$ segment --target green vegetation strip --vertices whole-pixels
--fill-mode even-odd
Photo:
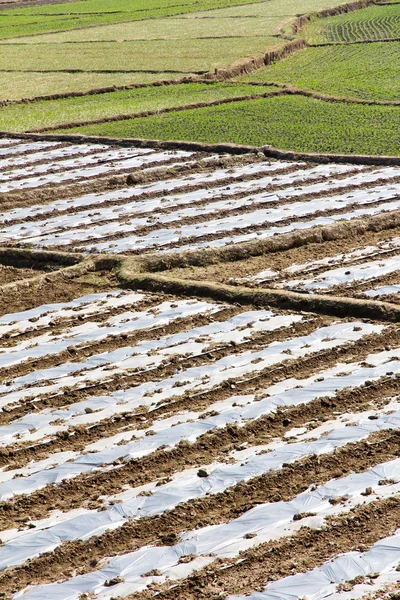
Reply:
[[[60,33],[54,33],[45,35],[24,37],[11,40],[1,40],[1,45],[20,45],[37,44],[41,45],[50,44],[72,44],[85,42],[98,43],[108,41],[120,44],[127,41],[152,41],[156,40],[160,42],[160,49],[164,48],[162,42],[173,39],[215,38],[222,37],[248,37],[261,36],[265,39],[269,35],[277,33],[282,17],[263,17],[253,18],[239,17],[234,20],[235,26],[234,30],[227,28],[227,19],[223,17],[208,19],[195,18],[191,15],[184,18],[168,18],[134,22],[126,22],[90,28],[71,30]]]
[[[311,44],[317,43],[334,42],[352,42],[366,40],[377,40],[400,37],[400,3],[388,6],[373,6],[357,11],[325,19],[315,18],[302,30],[301,35]]]
[[[0,72],[0,101],[17,101],[55,94],[65,94],[77,92],[86,92],[93,89],[116,86],[128,86],[134,84],[146,84],[162,80],[180,79],[184,74],[180,75],[143,73],[113,73],[109,74],[89,73],[64,73],[60,72],[40,73],[30,73],[18,72],[8,73]]]
[[[134,4],[129,0],[83,0],[77,2],[52,5],[35,6],[13,10],[8,10],[0,13],[0,38],[8,38],[18,36],[68,30],[80,27],[87,27],[124,21],[136,21],[146,19],[153,19],[189,13],[194,11],[215,9],[219,7],[226,7],[253,3],[258,0],[186,0],[181,2],[166,0],[135,0]]]
[[[240,79],[244,82],[264,82],[272,81],[291,86],[296,86],[306,89],[328,94],[337,95],[344,97],[374,100],[387,100],[396,101],[400,100],[400,50],[398,42],[375,43],[308,48],[292,56]]]
[[[86,135],[171,140],[180,140],[216,143],[222,141],[259,147],[268,144],[278,148],[302,152],[319,152],[323,153],[400,155],[400,108],[396,106],[376,106],[329,102],[293,95],[221,105],[104,124],[81,127],[67,131]]]
[[[111,118],[117,118],[124,113],[139,113],[145,111],[159,111],[167,108],[178,107],[192,103],[207,102],[262,93],[276,90],[276,87],[261,88],[247,84],[216,83],[192,83],[166,86],[143,88],[79,97],[6,106],[0,109],[0,130],[7,131],[14,131],[45,128],[53,128],[63,123]]]
[[[29,44],[18,46],[0,45],[0,65],[8,70],[33,70],[46,71],[69,70],[92,71],[104,70],[111,71],[171,71],[180,72],[207,71],[219,67],[225,67],[246,56],[263,56],[268,47],[272,48],[284,45],[284,41],[274,38],[256,38],[216,39],[190,39],[158,41],[137,41],[122,43],[117,46],[112,42],[104,42],[97,44],[85,42],[66,47],[62,44]]]

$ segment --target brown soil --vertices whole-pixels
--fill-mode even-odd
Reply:
[[[66,302],[83,295],[95,292],[105,291],[115,286],[117,282],[114,275],[107,271],[101,272],[88,272],[71,278],[66,270],[56,271],[53,278],[46,274],[38,278],[22,280],[20,285],[15,282],[9,283],[7,287],[0,288],[0,311],[2,314],[10,312],[10,307],[12,307],[12,312],[17,312],[29,309],[39,305],[54,302]]]
[[[185,267],[202,267],[221,263],[225,267],[225,263],[234,263],[255,257],[270,255],[272,260],[275,254],[303,247],[314,247],[318,244],[324,245],[333,241],[347,244],[349,240],[354,245],[354,240],[371,233],[384,232],[386,236],[392,230],[397,230],[400,225],[400,216],[396,210],[388,213],[383,213],[373,217],[346,221],[340,221],[332,225],[284,234],[274,236],[264,240],[256,240],[244,243],[231,244],[221,248],[201,249],[169,254],[165,253],[162,257],[154,253],[140,258],[140,263],[136,262],[136,268],[143,272],[164,271]]]
[[[265,176],[265,173],[261,172],[257,174],[243,175],[236,177],[228,173],[227,176],[221,179],[191,185],[189,180],[187,184],[180,187],[171,192],[181,194],[198,190],[219,188],[220,187],[247,181],[260,179]],[[230,159],[222,158],[220,165],[211,160],[213,167],[229,168],[233,169],[244,165],[251,162],[256,162],[264,163],[262,159],[245,155],[237,157],[233,157]],[[140,201],[159,197],[161,191],[145,192],[132,197],[109,200],[101,204],[101,208],[106,208],[112,206],[120,206],[133,201]],[[16,219],[11,222],[14,224],[24,222],[28,222],[41,221],[47,218],[65,214],[65,210],[52,210],[52,211],[23,219]],[[208,162],[200,164],[198,169],[193,168],[189,174],[185,173],[180,176],[186,177],[200,173],[211,173],[213,169],[208,168]],[[296,170],[296,167],[291,166],[273,171],[277,175],[290,173]],[[166,214],[176,211],[176,207],[161,207],[158,209],[159,213]],[[68,206],[67,212],[70,214],[78,213],[83,209],[80,207]],[[95,203],[85,206],[85,210],[100,209],[99,205]],[[135,213],[135,218],[150,214],[144,211],[140,213]],[[200,206],[208,202],[206,200],[196,202],[196,206]],[[129,178],[129,184],[133,184],[135,178],[132,174]],[[243,196],[244,193],[231,196],[237,198]],[[106,219],[100,222],[103,224],[109,222]],[[176,177],[180,173],[175,173]],[[216,195],[213,199],[217,199]]]
[[[94,499],[93,494],[113,494],[123,490],[125,485],[137,486],[172,474],[177,470],[187,467],[210,463],[241,443],[248,441],[251,445],[265,443],[295,426],[311,421],[319,421],[348,410],[365,410],[369,401],[376,402],[399,391],[399,379],[390,377],[363,387],[340,392],[335,398],[317,400],[305,406],[289,408],[251,422],[240,428],[229,425],[225,428],[207,433],[192,444],[181,442],[176,448],[166,451],[162,448],[139,460],[133,459],[122,464],[115,470],[78,476],[57,486],[49,486],[30,495],[15,499],[0,524],[2,528],[11,527],[15,519],[28,514],[32,519],[44,517],[50,508],[66,511],[81,505],[89,496]],[[320,355],[314,355],[286,366],[270,369],[243,381],[235,381],[235,394],[257,393],[262,395],[268,385],[292,377],[303,378],[344,361],[362,360],[368,353],[385,349],[372,344],[374,336],[364,340],[361,348],[345,346]],[[185,396],[180,408],[189,406],[195,410],[204,410],[212,402],[229,397],[233,394],[229,380],[218,388],[199,394]],[[127,414],[119,419],[121,426],[131,426],[138,422]],[[59,446],[54,445],[53,450],[65,450],[63,435],[58,436]],[[87,443],[94,440],[82,430],[77,438],[79,445],[81,434]],[[382,344],[382,336],[375,336],[375,344]],[[390,338],[389,332],[385,332],[385,341]],[[160,415],[155,411],[154,418]],[[2,455],[7,458],[6,450]]]
[[[69,300],[88,293],[118,287],[149,289],[157,294],[142,302],[144,308],[162,300],[184,295],[228,301],[231,305],[212,317],[202,316],[181,320],[167,326],[122,337],[109,338],[88,348],[78,347],[75,352],[46,357],[1,371],[3,379],[106,351],[226,318],[243,310],[243,306],[276,306],[307,313],[303,322],[271,333],[256,333],[237,346],[218,345],[193,358],[175,356],[172,361],[146,372],[134,372],[118,377],[114,376],[89,388],[71,387],[56,395],[41,395],[0,412],[0,423],[9,423],[25,414],[68,404],[91,396],[166,378],[174,372],[294,336],[304,335],[339,316],[348,321],[353,317],[386,322],[383,333],[367,336],[357,342],[294,360],[290,358],[274,367],[235,380],[231,379],[201,393],[179,393],[160,404],[100,421],[89,427],[70,427],[66,432],[34,445],[18,442],[0,451],[0,467],[16,469],[60,451],[83,451],[88,444],[116,433],[152,427],[154,421],[189,409],[203,415],[215,401],[253,393],[262,398],[269,385],[294,377],[301,380],[339,363],[363,362],[368,354],[400,347],[400,331],[387,321],[400,319],[400,306],[362,299],[341,297],[311,295],[225,285],[233,277],[239,278],[269,268],[280,270],[295,263],[307,262],[389,239],[400,232],[400,218],[392,214],[274,238],[270,240],[211,251],[202,251],[160,258],[156,255],[138,259],[110,256],[89,257],[75,254],[0,249],[0,295],[2,312],[18,311],[52,301]],[[385,431],[326,455],[312,456],[232,487],[219,494],[180,504],[173,510],[151,518],[127,522],[123,527],[89,540],[62,544],[58,549],[0,574],[0,588],[5,595],[31,584],[56,581],[97,568],[104,557],[129,552],[146,544],[167,543],[183,531],[225,522],[240,515],[259,503],[290,499],[313,484],[321,484],[334,477],[362,471],[400,455],[399,431]],[[393,397],[400,395],[400,378],[388,375],[378,381],[338,392],[333,398],[319,398],[306,405],[283,408],[238,427],[233,425],[209,432],[192,443],[185,441],[170,449],[161,448],[140,459],[114,463],[113,469],[84,474],[0,504],[0,528],[28,527],[27,522],[47,516],[54,510],[68,511],[78,507],[103,509],[102,496],[122,492],[126,487],[162,481],[183,469],[232,460],[230,452],[282,439],[291,428],[306,426],[309,430],[346,412],[356,413],[372,408],[382,410]],[[214,600],[219,593],[243,593],[262,588],[268,580],[310,568],[340,552],[372,543],[397,528],[400,511],[398,498],[359,507],[342,517],[329,520],[321,530],[301,529],[296,535],[247,550],[237,559],[218,561],[174,587],[169,584],[160,587],[160,599]],[[52,189],[41,190],[15,196],[23,206],[91,190],[116,189],[125,185],[211,169],[198,154],[192,165],[175,170],[166,165],[152,175],[138,172]],[[253,159],[246,155],[233,158],[216,158],[212,167],[240,165]],[[2,268],[10,274],[10,279],[26,271],[28,279],[13,283],[1,278]],[[75,324],[75,319],[60,319],[53,328],[55,333]],[[135,597],[143,599],[152,597],[157,587]],[[3,201],[11,206],[14,198],[7,193]],[[18,342],[32,337],[31,332],[18,336]],[[106,318],[102,313],[93,318],[100,322]],[[4,339],[5,349],[16,342]],[[123,309],[114,309],[106,315],[119,314]],[[164,276],[147,271],[164,270]],[[398,274],[383,281],[393,281]]]
[[[289,538],[263,544],[240,555],[240,559],[217,560],[213,569],[207,568],[189,577],[181,584],[168,589],[168,585],[161,587],[157,597],[163,600],[218,600],[222,589],[224,594],[245,594],[257,590],[262,590],[267,583],[296,573],[309,571],[340,553],[356,550],[364,552],[373,544],[383,537],[393,535],[397,529],[400,515],[400,499],[393,497],[356,508],[350,514],[328,519],[326,526],[318,530],[303,528],[295,535]],[[146,600],[152,598],[156,588],[153,585],[153,590],[127,596],[126,600]]]
[[[213,264],[210,260],[210,264],[206,266],[188,267],[179,268],[173,271],[173,275],[183,279],[194,279],[218,281],[222,283],[235,283],[269,269],[279,273],[291,266],[309,263],[329,257],[352,252],[356,249],[366,246],[375,246],[382,242],[386,242],[393,238],[400,237],[400,227],[392,230],[374,231],[367,231],[357,236],[356,241],[353,237],[337,240],[327,240],[322,243],[312,243],[289,249],[252,257],[231,263],[221,263]],[[257,287],[264,285],[261,280],[257,282],[246,281],[246,285]],[[291,276],[296,279],[301,273],[296,273]],[[320,268],[326,270],[330,265],[326,265]],[[168,277],[168,270],[164,273]]]
[[[400,306],[369,299],[360,299],[316,294],[310,295],[303,293],[267,288],[256,289],[203,281],[191,280],[185,280],[157,275],[137,275],[124,268],[120,273],[120,277],[124,284],[134,289],[145,289],[149,291],[181,294],[185,296],[200,296],[216,300],[262,307],[274,307],[278,309],[311,312],[340,317],[347,317],[351,316],[357,318],[388,321],[400,321]]]
[[[211,205],[209,214],[205,214],[183,217],[175,221],[171,221],[165,226],[169,229],[179,228],[188,225],[194,225],[228,217],[238,216],[250,213],[254,210],[266,210],[270,208],[276,208],[276,202],[259,202],[236,208],[230,208],[214,212]],[[223,232],[219,231],[192,237],[183,237],[162,247],[167,250],[186,246],[192,243],[207,242],[223,238],[225,233],[228,236],[238,236],[250,233],[264,231],[269,227],[270,223],[262,221],[257,225],[243,226]],[[278,227],[285,227],[293,223],[307,222],[312,218],[335,216],[350,211],[358,209],[360,205],[356,203],[348,205],[344,208],[317,211],[302,217],[291,216],[270,225]],[[90,246],[90,243],[98,243],[98,237],[93,236],[83,240],[78,240],[62,247],[70,250]],[[136,228],[135,235],[144,236],[163,227],[161,223],[155,223]],[[102,241],[112,241],[129,237],[129,233],[121,232],[102,236]],[[154,252],[153,247],[143,250],[131,251],[130,254],[137,255],[147,251]],[[369,205],[372,207],[377,207],[385,201],[378,201]],[[94,226],[88,225],[81,228],[91,230]],[[174,212],[174,207],[164,212],[170,214]],[[56,243],[53,248],[58,249]],[[201,202],[195,205],[200,206]],[[236,197],[232,197],[233,202]],[[295,198],[293,202],[299,199]]]
[[[342,477],[353,472],[362,472],[379,463],[393,459],[398,456],[400,445],[399,433],[395,431],[376,434],[364,441],[349,445],[333,454],[309,457],[278,470],[236,485],[222,493],[184,503],[162,515],[138,521],[131,521],[114,531],[108,532],[96,539],[66,543],[52,553],[32,560],[28,566],[9,570],[0,577],[1,589],[10,589],[9,586],[20,589],[31,583],[56,581],[60,578],[67,578],[75,568],[79,574],[93,570],[93,561],[100,561],[103,557],[130,552],[144,545],[176,536],[182,531],[218,524],[238,517],[258,504],[268,502],[287,501],[307,489],[311,485],[320,485],[335,477]],[[255,554],[265,556],[263,550],[271,545],[269,543],[240,554],[242,558]],[[357,537],[357,544],[361,544],[364,540]],[[187,590],[188,582],[181,585]],[[353,514],[363,509],[355,508]],[[230,564],[235,565],[236,560],[232,560]],[[265,577],[265,568],[261,575]],[[296,540],[296,535],[289,539]],[[396,508],[400,501],[396,500]]]
[[[17,280],[30,278],[37,274],[38,270],[29,269],[17,268],[11,266],[7,266],[0,264],[0,285],[16,281]],[[41,270],[40,270],[42,272],[46,272]]]
[[[32,190],[25,190],[2,193],[0,200],[0,206],[3,211],[40,204],[44,205],[57,200],[93,193],[99,193],[126,187],[132,185],[145,184],[183,176],[210,170],[218,166],[225,167],[234,164],[231,157],[203,161],[204,154],[195,154],[192,158],[173,167],[162,164],[151,170],[142,169],[130,170],[129,174],[115,174],[94,178],[89,181],[85,180],[72,183],[67,182],[60,186],[45,186]]]

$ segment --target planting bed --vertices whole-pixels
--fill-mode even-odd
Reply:
[[[311,152],[386,155],[399,155],[399,3],[379,0],[345,3],[334,0],[268,0],[207,0],[169,1],[86,0],[32,0],[19,3],[0,3],[0,130],[5,131],[72,131],[83,134],[152,139],[197,141],[209,143],[228,142],[250,145],[270,144],[277,148]]]
[[[313,19],[310,24],[305,27],[302,33],[309,43],[325,43],[330,42],[334,43],[357,42],[376,40],[395,39],[400,37],[400,7],[398,3],[394,3],[386,6],[371,6],[360,10],[339,15],[325,19]]]
[[[62,145],[52,142],[16,143],[0,150],[0,188],[5,204],[14,207],[13,198],[17,198],[20,207],[2,211],[0,237],[1,243],[39,248],[114,253],[173,252],[206,248],[218,248],[227,244],[270,238],[276,234],[293,232],[346,220],[396,211],[399,207],[400,167],[373,167],[345,164],[316,165],[303,162],[256,160],[250,155],[232,161],[231,168],[216,168],[210,158],[188,151],[164,151],[141,148],[111,149],[101,145]],[[110,173],[126,173],[130,167],[155,178],[152,183],[122,186],[112,191],[104,177]],[[177,177],[173,173],[165,184],[158,181],[157,173],[166,167],[173,170],[193,166],[193,174]],[[104,192],[87,193],[87,181],[90,177],[95,185],[104,183]],[[85,194],[68,194],[72,183],[83,186]],[[47,200],[35,205],[36,190]]]
[[[277,97],[255,99],[199,108],[193,108],[170,114],[162,114],[140,118],[79,126],[65,132],[79,134],[169,140],[182,140],[211,143],[227,142],[260,146],[267,142],[275,148],[300,152],[388,155],[398,156],[400,152],[398,133],[400,125],[400,106],[392,106],[349,103],[345,100],[332,102],[327,99],[305,97],[303,93],[293,94],[284,93]]]
[[[399,434],[400,418],[400,308],[397,304],[400,235],[398,217],[400,167],[266,158],[263,154],[211,154],[197,150],[123,146],[57,139],[0,139],[0,187],[1,197],[0,262],[8,271],[0,281],[0,586],[4,598],[35,600],[187,599],[276,600],[311,598],[318,589],[336,599],[365,598],[369,592],[388,592],[398,586],[400,490]]]
[[[171,578],[185,581],[194,570],[207,566],[219,570],[218,559],[233,559],[240,549],[249,553],[273,537],[294,535],[302,522],[294,515],[314,511],[306,522],[312,529],[329,522],[329,516],[361,507],[366,486],[377,486],[385,476],[391,482],[375,491],[385,497],[397,493],[398,461],[388,461],[387,444],[399,422],[400,408],[395,395],[400,354],[397,326],[274,310],[245,308],[218,302],[112,289],[63,302],[47,304],[1,317],[1,456],[0,494],[2,501],[0,564],[2,589],[24,598],[80,598],[82,593],[93,593],[100,598],[123,597]],[[332,462],[332,451],[348,453],[348,446],[362,447],[367,439],[376,440],[375,458],[354,465],[354,455],[347,458],[359,474],[338,482],[330,481],[335,472],[325,472],[316,491],[304,491],[314,480],[298,482],[290,492],[282,490],[284,500],[272,499],[266,482],[282,470],[317,455]],[[345,503],[331,506],[328,499],[348,493]],[[79,565],[80,576],[68,577],[69,570]],[[33,567],[35,585],[25,591]],[[359,389],[368,387],[360,402]],[[350,472],[343,461],[343,475]],[[92,552],[93,535],[98,540]],[[381,385],[384,394],[376,397]],[[26,571],[25,560],[32,560]]]
[[[292,86],[315,92],[345,99],[356,99],[383,102],[398,102],[400,97],[399,76],[399,41],[393,41],[381,42],[377,41],[373,43],[365,43],[349,45],[339,44],[311,47],[299,53],[244,77],[242,81],[263,83],[274,82],[281,85]],[[374,75],[366,77],[365,72]],[[400,17],[400,3],[398,11]]]

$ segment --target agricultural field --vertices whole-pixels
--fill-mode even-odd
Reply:
[[[400,1],[343,3],[333,0],[0,0],[0,600],[400,600],[400,567]]]
[[[72,97],[61,99],[56,104],[57,111],[47,111],[48,101],[44,100],[32,103],[5,106],[0,112],[0,127],[12,131],[17,131],[22,126],[26,130],[57,130],[63,122],[71,130],[74,124],[119,118],[124,115],[142,114],[149,111],[156,114],[160,111],[193,104],[216,102],[225,99],[250,97],[255,96],[259,97],[277,89],[276,86],[269,86],[261,90],[259,86],[248,84],[219,83],[210,81],[201,83],[186,83],[179,85],[169,85],[109,92],[101,94],[101,104],[97,95],[85,95],[81,97]]]
[[[376,41],[398,39],[400,36],[400,21],[399,6],[395,3],[387,6],[373,6],[357,11],[325,19],[314,19],[303,29],[302,34],[307,41],[312,44],[324,44],[328,42],[337,43],[342,43],[370,41]]]
[[[230,143],[258,146],[269,145],[285,150],[347,154],[400,155],[398,130],[400,94],[399,52],[400,2],[381,2],[356,10],[343,8],[337,0],[308,0],[300,5],[293,0],[232,0],[172,2],[168,0],[128,3],[124,0],[77,0],[48,5],[34,2],[14,8],[7,2],[0,11],[0,130],[20,132],[45,130],[97,136]]]
[[[146,148],[112,148],[98,144],[60,144],[56,142],[21,142],[0,150],[7,157],[0,160],[0,187],[3,209],[0,219],[0,243],[4,246],[17,244],[37,249],[109,253],[178,252],[208,247],[213,248],[254,239],[267,239],[277,234],[399,210],[400,167],[373,167],[343,164],[315,164],[302,162],[254,160],[252,156],[238,157],[231,168],[208,169],[215,160],[206,155],[187,151],[164,151]],[[143,187],[120,186],[112,191],[103,176],[129,173],[134,178],[135,172],[146,173],[154,180]],[[204,172],[177,177],[176,170],[191,166]],[[159,182],[157,174],[168,168],[173,177],[165,184]],[[39,204],[35,204],[35,197],[45,198]]]
[[[372,101],[399,101],[400,95],[400,49],[399,42],[393,41],[351,45],[339,44],[311,47],[291,57],[278,62],[253,74],[244,77],[243,81],[262,83],[276,82],[278,86],[283,86],[295,87],[343,98],[367,100]],[[358,105],[348,106],[349,110],[357,108],[361,111]]]
[[[218,143],[222,140],[238,144],[248,144],[258,147],[264,146],[266,139],[273,147],[301,152],[306,148],[308,152],[327,153],[400,155],[400,141],[398,133],[400,125],[400,112],[398,106],[361,105],[338,102],[331,103],[320,99],[308,98],[300,94],[289,94],[275,97],[183,110],[175,113],[154,115],[143,118],[131,118],[57,130],[61,133],[77,133],[85,135],[96,135],[167,140],[182,140]]]
[[[218,154],[202,151],[14,137],[0,139],[0,340],[0,594],[8,600],[176,600],[288,600],[312,599],[322,594],[336,600],[382,598],[394,600],[400,589],[400,463],[399,459],[400,389],[400,261],[400,166],[270,159],[262,154]]]

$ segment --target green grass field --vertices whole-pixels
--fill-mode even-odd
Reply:
[[[83,127],[71,130],[81,134],[158,139],[193,140],[214,143],[222,141],[260,146],[267,144],[284,149],[299,151],[353,153],[395,155],[400,154],[400,107],[389,107],[358,105],[350,105],[343,102],[332,103],[298,96],[285,96],[216,106],[123,121]]]
[[[68,3],[0,11],[0,70],[5,69],[10,72],[9,95],[4,94],[3,99],[30,98],[47,93],[48,86],[41,83],[42,78],[28,75],[22,85],[18,83],[18,72],[55,73],[50,93],[63,93],[71,89],[68,82],[71,71],[78,70],[93,74],[100,70],[116,72],[114,81],[104,72],[104,85],[121,85],[120,75],[127,71],[132,73],[131,83],[158,79],[174,79],[179,73],[205,72],[225,67],[248,57],[261,57],[267,51],[287,43],[277,35],[282,27],[295,20],[299,11],[319,10],[337,4],[338,0],[305,0],[300,4],[299,0],[272,0],[257,2],[253,0],[187,0],[179,2],[168,0],[84,0]],[[102,87],[100,76],[93,87],[88,83],[87,89]],[[78,90],[85,89],[81,76]]]
[[[380,40],[400,37],[400,5],[390,5],[386,6],[374,6],[330,18],[322,19],[315,19],[303,30],[302,34],[309,43],[344,42],[351,42],[367,40]]]
[[[71,29],[124,21],[137,21],[145,19],[156,19],[203,10],[207,10],[240,4],[252,3],[258,0],[185,0],[180,2],[175,0],[133,0],[83,0],[70,3],[38,6],[2,11],[0,15],[0,37],[5,38],[42,33],[53,31],[57,32]]]
[[[66,73],[60,72],[38,73],[14,72],[0,72],[0,101],[26,99],[54,94],[77,92],[84,92],[88,90],[116,86],[125,86],[135,83],[149,83],[161,80],[168,80],[183,77],[185,74],[153,73],[142,72],[136,73],[114,73],[110,74],[98,73]],[[5,108],[0,108],[0,113]]]
[[[148,110],[154,111],[169,107],[186,105],[191,103],[206,102],[226,98],[264,93],[276,88],[263,88],[246,84],[218,83],[191,83],[189,84],[144,88],[80,97],[7,106],[0,110],[0,129],[9,131],[28,130],[34,128],[55,126],[60,123],[64,123],[105,118],[125,114],[133,114]]]
[[[271,82],[300,87],[304,89],[346,98],[400,101],[400,47],[398,42],[370,43],[372,44],[336,45],[321,47],[312,47],[304,50],[289,58],[284,59],[243,78],[242,81]]]
[[[400,3],[376,5],[340,15],[322,18],[314,15],[297,37],[306,39],[310,47],[271,65],[225,83],[195,83],[141,88],[50,100],[34,100],[39,96],[83,92],[100,88],[178,79],[187,75],[213,73],[215,69],[226,69],[247,59],[262,58],[266,52],[281,48],[294,38],[291,25],[298,16],[338,6],[339,0],[150,0],[80,0],[71,2],[0,11],[0,102],[28,99],[26,103],[0,106],[0,129],[4,131],[23,131],[45,128],[61,129],[68,124],[88,122],[83,126],[65,131],[111,136],[194,140],[262,145],[266,143],[286,149],[319,152],[400,154],[399,127],[400,106],[380,106],[381,101],[400,102],[400,46],[398,40],[400,25]],[[321,94],[340,97],[344,102],[328,102],[295,95],[248,101],[234,101],[227,104],[96,124],[89,122],[193,104],[265,93],[276,86],[293,86]],[[379,103],[371,106],[345,102],[346,99]]]
[[[113,41],[118,43],[126,41],[143,40],[153,41],[200,39],[206,39],[224,37],[244,37],[251,38],[259,36],[268,41],[268,35],[275,33],[282,21],[282,16],[261,16],[257,18],[235,17],[235,31],[227,31],[226,21],[224,17],[219,17],[203,19],[187,15],[179,17],[149,20],[144,27],[143,21],[133,22],[124,22],[100,27],[88,28],[36,36],[21,37],[16,40],[2,40],[0,44],[14,44],[18,46],[24,44],[42,45],[47,44],[60,44],[82,42],[100,42]]]
[[[93,43],[79,43],[71,45],[53,44],[0,45],[0,64],[7,64],[10,70],[60,71],[65,70],[80,70],[89,72],[104,70],[120,72],[129,71],[166,71],[191,73],[206,72],[218,67],[224,67],[246,56],[262,56],[266,46],[277,47],[284,44],[282,40],[254,37],[256,38],[236,38],[172,40],[156,41],[133,41],[122,43],[105,42]]]

